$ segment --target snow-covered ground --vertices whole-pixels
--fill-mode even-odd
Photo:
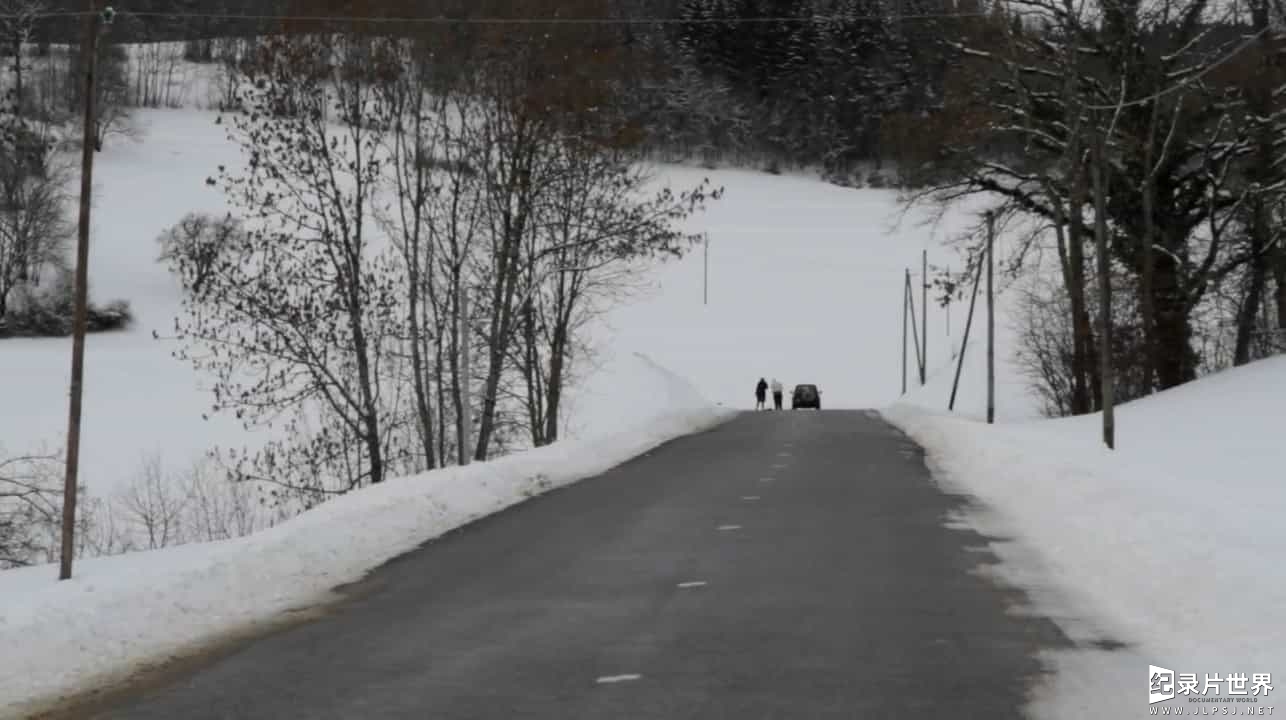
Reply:
[[[597,323],[595,367],[571,394],[568,443],[481,466],[405,479],[341,500],[249,539],[83,562],[73,584],[54,584],[50,568],[0,573],[0,649],[21,641],[24,653],[0,653],[0,708],[78,683],[325,597],[326,591],[431,536],[539,490],[542,475],[555,485],[591,474],[668,437],[705,426],[722,416],[711,404],[747,409],[759,376],[821,386],[825,407],[878,407],[930,450],[936,474],[949,487],[978,496],[984,508],[956,520],[1014,540],[998,544],[1004,578],[1029,590],[1040,614],[1053,615],[1076,640],[1126,642],[1124,650],[1064,652],[1049,659],[1062,672],[1035,707],[1055,719],[1090,710],[1141,707],[1144,664],[1197,673],[1286,672],[1284,596],[1270,553],[1282,544],[1275,516],[1285,504],[1286,446],[1272,402],[1286,390],[1286,362],[1274,359],[1120,408],[1116,453],[1100,449],[1095,418],[1037,421],[1037,405],[1010,359],[1014,343],[1008,297],[1002,297],[998,317],[998,426],[985,426],[982,301],[964,366],[955,416],[945,417],[966,305],[930,309],[928,383],[900,399],[903,269],[918,271],[922,249],[934,265],[960,265],[943,241],[969,218],[956,213],[937,231],[909,220],[899,225],[893,192],[839,188],[801,177],[663,166],[657,179],[685,188],[708,176],[726,194],[689,223],[711,236],[708,267],[702,249],[639,277],[639,291]],[[145,139],[110,143],[97,165],[92,287],[96,300],[128,299],[138,316],[132,331],[90,338],[82,473],[92,494],[103,496],[131,481],[147,454],[185,464],[213,445],[243,444],[250,438],[232,422],[200,419],[210,400],[190,367],[171,358],[167,336],[178,306],[178,289],[156,260],[156,236],[191,210],[221,210],[223,198],[203,180],[236,153],[209,113],[192,111],[139,112]],[[0,441],[10,453],[59,443],[65,424],[68,342],[23,340],[0,343],[0,376],[23,378],[5,392]],[[310,530],[354,524],[381,529],[370,537]],[[702,303],[707,269],[709,303]]]
[[[904,268],[919,272],[921,249],[928,249],[931,264],[960,266],[955,251],[942,248],[944,233],[909,220],[897,225],[899,207],[892,191],[860,191],[827,185],[808,178],[748,172],[658,167],[656,181],[686,189],[707,177],[726,194],[688,222],[692,230],[710,233],[709,305],[703,305],[704,254],[701,248],[644,276],[628,302],[610,311],[594,328],[597,367],[572,394],[571,435],[613,423],[619,409],[633,404],[633,392],[614,365],[641,350],[694,382],[712,400],[730,407],[752,407],[752,388],[760,376],[777,377],[785,384],[817,383],[827,407],[869,407],[890,403],[900,392],[901,300]],[[252,444],[257,440],[223,415],[201,420],[212,399],[190,366],[171,357],[174,318],[179,309],[179,287],[157,258],[156,237],[191,211],[221,212],[226,207],[220,191],[204,183],[219,165],[239,157],[213,113],[190,110],[137,111],[141,140],[114,139],[96,161],[90,291],[97,303],[119,298],[130,301],[137,320],[128,332],[89,336],[81,475],[91,495],[110,496],[137,477],[146,458],[160,458],[167,466],[186,466],[212,447]],[[6,340],[0,347],[0,377],[21,377],[24,381],[6,390],[5,411],[0,414],[0,447],[9,454],[60,447],[65,430],[69,340]],[[930,310],[929,365],[945,367],[949,356],[946,315],[936,306]],[[963,307],[955,305],[950,327],[955,337],[963,326]]]
[[[0,717],[21,716],[27,703],[110,681],[146,662],[159,661],[233,632],[240,632],[279,619],[282,612],[323,603],[334,586],[358,580],[379,564],[453,528],[543,492],[600,473],[677,436],[702,430],[725,420],[732,412],[712,406],[692,385],[640,355],[616,366],[638,398],[650,398],[646,405],[635,405],[627,418],[583,440],[567,441],[486,463],[395,479],[335,500],[273,528],[244,538],[81,561],[73,580],[59,584],[48,566],[0,572],[0,659]]]
[[[1097,714],[1143,713],[1148,701],[1143,682],[1148,665],[1204,675],[1271,673],[1286,681],[1286,582],[1277,565],[1286,535],[1281,514],[1286,502],[1286,442],[1280,399],[1286,395],[1286,358],[1273,358],[1207,378],[1118,408],[1115,452],[1101,445],[1101,416],[988,425],[900,403],[887,410],[885,415],[928,450],[935,475],[949,488],[975,496],[983,505],[958,521],[992,535],[1014,539],[996,544],[1002,578],[1029,591],[1039,612],[1052,616],[1084,649],[1053,654],[1048,660],[1060,672],[1036,701],[1037,717],[1068,718]],[[1092,644],[1101,641],[1125,643],[1125,648],[1107,653]],[[1258,704],[1274,706],[1272,693]]]
[[[916,275],[915,303],[921,303],[918,285],[922,251],[928,250],[930,265],[961,267],[957,253],[942,244],[962,220],[956,216],[939,228],[924,226],[915,215],[899,223],[900,208],[894,191],[857,190],[825,184],[807,177],[775,176],[749,171],[707,171],[687,168],[665,168],[663,176],[680,186],[693,184],[706,176],[726,189],[725,196],[691,221],[693,228],[710,233],[708,303],[704,303],[706,255],[700,246],[682,261],[660,267],[646,296],[611,313],[607,320],[615,342],[649,350],[661,364],[677,369],[720,403],[743,408],[754,407],[753,389],[757,379],[777,377],[787,387],[806,382],[820,386],[824,408],[879,407],[897,398],[901,388],[901,342],[904,271],[909,267]],[[964,308],[955,304],[949,332],[946,314],[934,304],[929,313],[929,367],[944,366],[964,324]]]
[[[476,516],[499,509],[541,488],[540,477],[556,485],[598,472],[669,437],[707,426],[746,401],[759,375],[821,385],[828,407],[869,405],[898,396],[903,271],[928,247],[933,263],[947,264],[955,255],[937,246],[941,236],[910,223],[896,229],[897,204],[893,193],[845,190],[800,177],[661,167],[656,181],[688,188],[707,176],[726,193],[690,225],[711,235],[709,306],[702,304],[705,253],[697,252],[638,277],[640,287],[626,303],[605,315],[594,329],[595,363],[570,396],[569,443],[465,470],[447,470],[365,491],[249,538],[82,562],[72,583],[57,583],[49,566],[0,573],[0,647],[24,646],[24,653],[0,653],[0,708],[81,686],[249,624],[271,620],[281,609],[316,602],[330,587],[357,578],[379,562]],[[171,329],[180,299],[177,285],[157,259],[156,237],[190,211],[222,211],[223,197],[204,180],[237,153],[210,112],[180,110],[138,112],[142,141],[116,140],[97,160],[90,292],[98,302],[121,298],[132,303],[137,323],[127,332],[89,337],[81,475],[92,496],[110,496],[134,479],[149,456],[173,465],[190,462],[213,446],[253,442],[241,427],[220,418],[201,420],[211,400],[191,367],[171,357]],[[67,340],[7,340],[0,348],[0,376],[23,378],[6,396],[0,434],[7,452],[59,446],[64,428],[69,349]],[[930,353],[938,365],[948,359],[944,320],[935,310]],[[380,527],[356,540],[343,527]]]

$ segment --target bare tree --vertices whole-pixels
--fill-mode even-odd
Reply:
[[[188,86],[186,73],[182,64],[183,52],[181,48],[171,43],[151,42],[133,46],[129,61],[131,79],[128,98],[131,105],[139,107],[160,108],[177,108],[183,106]]]
[[[538,447],[558,440],[564,393],[571,380],[580,344],[577,340],[583,325],[629,287],[629,277],[640,261],[679,256],[701,237],[679,231],[676,224],[721,192],[710,190],[707,183],[678,195],[666,188],[649,195],[647,190],[654,178],[636,163],[634,152],[608,149],[586,140],[566,137],[550,149],[552,169],[536,212],[536,227],[525,247],[523,300],[521,307],[522,342],[518,344],[517,362],[524,379],[526,405],[532,442]]]
[[[65,266],[63,255],[72,229],[66,217],[66,187],[69,176],[68,167],[55,149],[53,128],[44,122],[23,120],[16,115],[0,116],[0,319],[4,319],[13,290],[38,285],[43,272]]]
[[[249,230],[198,292],[184,301],[189,316],[181,334],[190,341],[185,356],[216,376],[216,405],[250,424],[284,423],[288,439],[272,442],[253,459],[241,458],[237,471],[242,478],[256,478],[307,497],[308,503],[368,483],[380,483],[387,475],[389,403],[397,397],[387,386],[390,342],[403,335],[400,278],[393,256],[381,250],[369,232],[374,198],[385,164],[381,129],[389,126],[387,104],[377,90],[386,74],[396,72],[396,64],[382,46],[348,42],[335,51],[327,38],[270,39],[262,48],[243,97],[244,112],[233,119],[232,137],[242,145],[249,163],[245,175],[221,174],[228,197],[248,214]]]
[[[256,498],[255,490],[251,484],[229,480],[224,474],[215,472],[208,462],[198,462],[192,464],[185,477],[186,481],[183,489],[186,499],[183,524],[189,541],[198,542],[214,541],[246,536],[268,526],[272,519],[262,511]]]
[[[29,565],[42,561],[56,551],[61,502],[58,473],[58,459],[53,455],[41,454],[0,458],[0,569]]]
[[[185,540],[183,523],[188,501],[183,488],[172,482],[165,472],[161,460],[157,455],[145,459],[141,467],[141,472],[127,487],[121,497],[122,506],[128,520],[143,536],[147,549],[157,549],[182,544]]]
[[[14,83],[12,91],[15,111],[19,117],[25,116],[28,102],[28,88],[25,82],[25,61],[24,48],[30,40],[34,26],[47,9],[46,0],[0,0],[0,43],[10,51],[12,59],[11,71]]]
[[[431,196],[436,192],[433,163],[441,137],[442,126],[433,115],[441,112],[441,101],[431,102],[427,85],[429,55],[423,47],[409,43],[400,43],[393,46],[405,71],[380,88],[394,123],[388,138],[393,191],[398,199],[394,211],[381,214],[381,221],[397,241],[405,264],[407,298],[406,311],[407,342],[422,470],[435,467],[438,457],[429,364],[440,337],[441,324],[432,325],[426,307],[436,290],[435,249],[430,218]]]

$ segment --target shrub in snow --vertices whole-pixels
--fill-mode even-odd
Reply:
[[[21,285],[11,294],[6,313],[0,317],[0,337],[64,337],[70,335],[73,329],[74,289],[69,272],[61,268],[48,284],[40,286]],[[86,322],[88,332],[102,332],[126,329],[134,319],[128,301],[118,300],[101,307],[90,304]]]
[[[1065,285],[1042,278],[1034,278],[1018,289],[1018,323],[1019,341],[1014,357],[1035,395],[1041,399],[1046,416],[1058,417],[1078,414],[1074,400],[1076,381],[1071,303]],[[1114,290],[1112,309],[1112,360],[1115,378],[1114,391],[1117,403],[1125,403],[1149,395],[1154,390],[1148,383],[1145,365],[1145,345],[1132,278],[1119,272],[1113,282]],[[1089,411],[1100,410],[1098,349],[1100,340],[1098,295],[1090,292],[1085,299],[1090,331],[1090,344],[1084,384],[1088,391]]]
[[[61,509],[61,497],[56,458],[44,455],[5,457],[0,453],[0,569],[18,567],[38,562],[47,562],[53,550]]]
[[[193,295],[199,295],[216,268],[216,263],[234,242],[245,237],[241,222],[230,215],[221,218],[201,213],[189,213],[177,224],[162,234],[158,239],[161,250],[158,260],[167,263],[172,271],[179,277],[185,291]]]

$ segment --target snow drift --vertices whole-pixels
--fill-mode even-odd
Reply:
[[[1286,437],[1283,433],[1281,397],[1286,397],[1286,358],[1275,358],[1225,372],[1118,408],[1116,452],[1102,447],[1099,415],[992,426],[939,414],[905,402],[886,409],[885,416],[926,448],[940,482],[978,498],[982,506],[964,521],[987,533],[1016,539],[996,544],[1002,577],[1030,591],[1040,612],[1051,616],[1084,647],[1108,640],[1127,645],[1119,652],[1083,650],[1050,658],[1060,671],[1054,687],[1040,699],[1043,715],[1072,718],[1087,709],[1139,708],[1147,704],[1141,680],[1148,664],[1201,674],[1286,672],[1286,580],[1276,566],[1286,535],[1280,511],[1286,504]]]
[[[599,474],[668,440],[715,426],[732,414],[711,405],[693,386],[640,355],[617,362],[615,375],[650,393],[633,392],[629,408],[614,405],[616,423],[585,429],[581,438],[462,468],[450,468],[394,480],[341,497],[267,531],[240,539],[82,561],[73,580],[59,583],[51,566],[0,572],[0,691],[0,717],[16,716],[40,702],[117,679],[142,664],[161,661],[229,633],[271,622],[286,610],[323,603],[333,587],[361,579],[370,569],[443,533],[551,489]]]

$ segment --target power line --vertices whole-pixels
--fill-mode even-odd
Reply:
[[[585,17],[519,17],[515,18],[493,17],[391,17],[269,14],[169,11],[123,11],[118,11],[118,17],[128,16],[173,19],[210,19],[272,22],[280,21],[329,23],[423,24],[444,25],[740,25],[763,24],[820,24],[850,21],[881,20],[895,21],[900,20],[942,19],[987,17],[992,14],[987,11],[948,13],[916,13],[897,15],[829,15],[739,18],[670,18],[648,17],[601,18]],[[88,15],[88,11],[62,11],[24,14],[0,13],[0,19],[39,18],[74,18]]]

